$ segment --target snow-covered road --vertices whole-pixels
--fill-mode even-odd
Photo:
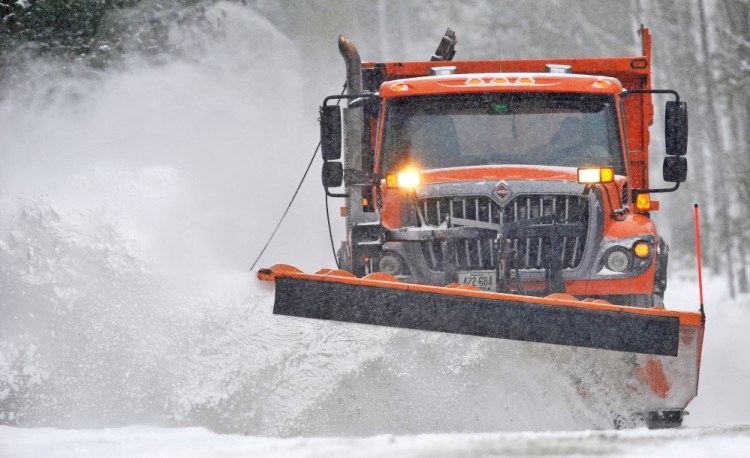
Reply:
[[[492,433],[474,434],[430,434],[411,436],[385,435],[361,438],[300,438],[288,439],[216,434],[204,428],[177,428],[173,429],[139,426],[111,429],[82,430],[42,429],[25,429],[0,426],[0,456],[19,458],[100,458],[212,457],[219,458],[242,457],[437,457],[602,456],[679,457],[683,458],[716,456],[727,457],[747,457],[750,452],[750,426],[708,427],[661,431],[635,430],[613,431]]]
[[[381,435],[358,437],[303,437],[284,438],[234,434],[221,434],[202,427],[169,427],[138,425],[115,428],[83,429],[31,428],[0,426],[0,457],[18,458],[47,457],[51,458],[198,457],[400,457],[607,456],[678,457],[683,458],[717,456],[726,457],[750,457],[749,401],[744,389],[748,367],[732,348],[746,347],[748,338],[732,325],[747,315],[744,299],[733,301],[727,298],[721,278],[710,278],[708,284],[712,300],[704,358],[704,365],[699,396],[689,407],[691,414],[686,419],[686,427],[674,430],[651,431],[644,429],[621,430],[543,431],[543,427],[523,432],[453,433],[406,435]],[[676,273],[670,301],[687,307],[692,300],[694,285],[685,281],[690,272]],[[699,426],[736,423],[732,426]],[[540,426],[550,419],[539,419]]]

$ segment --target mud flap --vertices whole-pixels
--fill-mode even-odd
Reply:
[[[673,356],[678,354],[680,321],[678,317],[598,308],[583,303],[579,306],[547,304],[543,299],[536,303],[524,297],[498,294],[494,297],[461,294],[448,291],[413,290],[407,286],[400,288],[367,284],[355,284],[289,276],[277,276],[273,314],[459,334],[637,353]]]

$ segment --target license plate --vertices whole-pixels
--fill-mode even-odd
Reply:
[[[458,272],[458,283],[475,286],[483,290],[495,292],[496,290],[496,274],[494,270],[489,270],[485,271],[470,271]]]

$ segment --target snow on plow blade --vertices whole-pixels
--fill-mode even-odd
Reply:
[[[542,298],[471,290],[459,285],[440,287],[400,283],[394,278],[382,273],[372,274],[360,279],[347,272],[324,270],[314,274],[305,274],[292,266],[277,265],[269,269],[261,269],[257,276],[262,280],[275,281],[276,287],[274,314],[478,336],[645,354],[678,356],[681,325],[701,325],[699,314],[655,309],[643,309],[619,306],[597,301],[578,301],[572,296],[558,295]]]

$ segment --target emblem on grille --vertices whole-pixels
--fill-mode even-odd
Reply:
[[[511,192],[507,185],[503,180],[498,186],[495,191],[496,195],[502,200],[504,200],[511,195]]]

